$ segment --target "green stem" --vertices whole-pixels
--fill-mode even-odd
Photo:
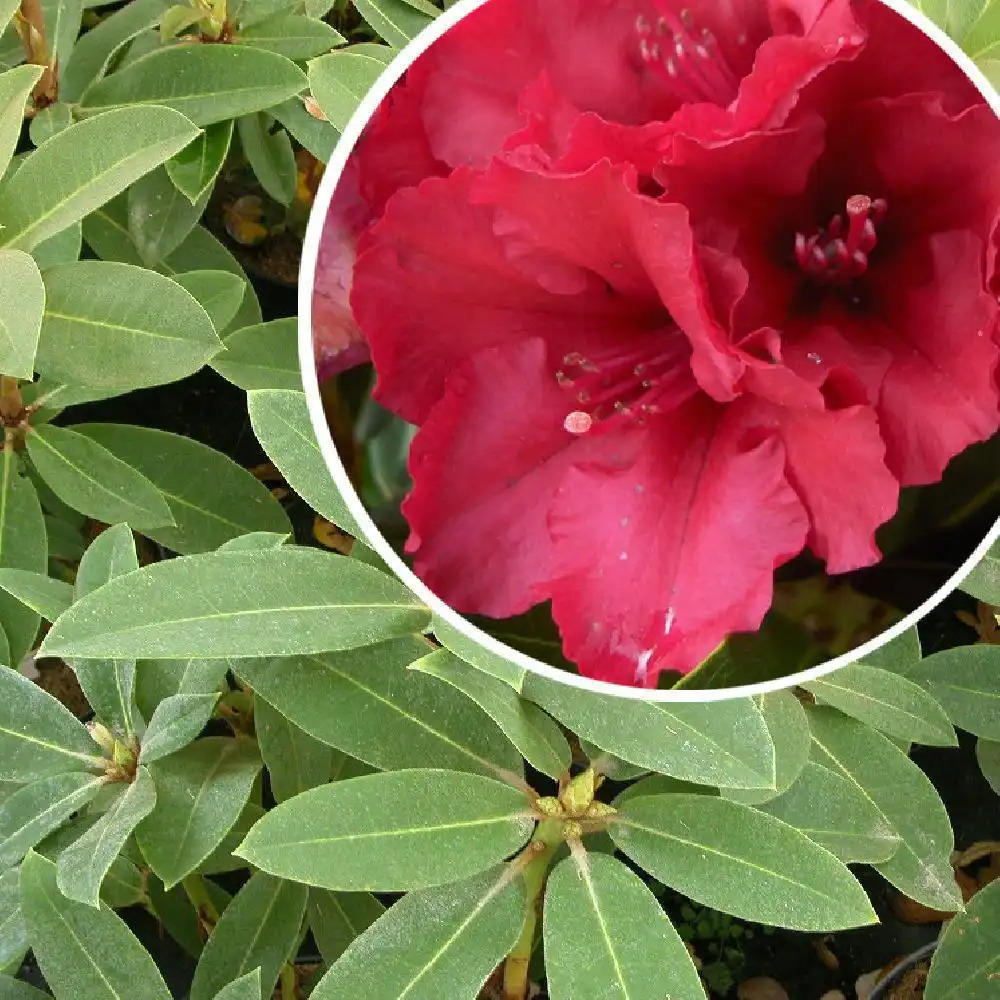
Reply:
[[[280,978],[281,1000],[295,1000],[296,994],[296,977],[294,965],[287,963],[281,968]]]
[[[556,850],[562,841],[563,819],[547,819],[539,823],[534,836],[526,851],[532,852],[532,860],[526,865],[523,874],[527,895],[525,919],[520,937],[505,961],[503,985],[503,1000],[526,1000],[529,983],[529,967],[542,901],[542,894],[550,865]]]
[[[207,891],[203,878],[199,875],[193,874],[182,879],[182,885],[184,890],[197,913],[200,922],[213,928],[218,922],[220,915]]]

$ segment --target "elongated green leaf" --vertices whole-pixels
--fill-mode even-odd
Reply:
[[[316,787],[279,805],[259,821],[236,853],[258,867],[283,877],[334,890],[395,892],[438,885],[478,872],[513,853],[525,843],[535,823],[523,793],[492,779],[460,772],[412,769],[365,776]]]
[[[294,13],[280,13],[241,29],[235,40],[236,43],[276,53],[296,61],[308,59],[321,55],[338,45],[344,44],[346,40],[343,36],[324,21]]]
[[[207,858],[197,866],[194,873],[204,875],[217,874],[246,868],[246,863],[233,853],[240,845],[255,823],[261,819],[264,814],[264,809],[253,802],[248,802],[234,824]]]
[[[233,320],[240,308],[249,284],[239,276],[228,271],[212,270],[197,270],[176,275],[174,280],[191,294],[199,303],[208,315],[217,331],[225,330]]]
[[[90,439],[67,428],[45,425],[32,431],[27,438],[27,451],[37,471],[57,495],[67,504],[82,513],[104,523],[126,522],[138,530],[173,524],[169,506],[156,487],[141,474],[116,458],[106,449]]]
[[[173,280],[149,270],[122,263],[84,260],[51,269],[45,273],[46,309],[38,351],[37,369],[51,379],[99,388],[131,389],[173,382],[194,372],[223,347],[206,312],[189,292]]]
[[[286,206],[290,205],[294,197],[297,183],[297,166],[295,156],[288,134],[281,128],[271,131],[274,120],[268,115],[260,112],[255,114],[242,116],[237,123],[241,147],[260,185],[272,199]]]
[[[65,898],[57,889],[55,864],[36,854],[29,854],[21,868],[22,909],[36,959],[46,980],[59,997],[85,997],[96,1000],[170,1000],[170,995],[151,957],[117,915],[104,905],[98,910]]]
[[[278,802],[283,801],[311,788],[329,781],[333,765],[333,749],[310,736],[287,719],[265,701],[259,698],[254,705],[255,730],[260,749],[269,777],[271,791]]]
[[[535,705],[520,698],[509,685],[467,664],[446,649],[440,649],[416,661],[410,668],[430,675],[450,684],[477,703],[496,723],[534,768],[556,780],[569,771],[573,753],[568,742],[557,724]]]
[[[162,105],[182,113],[200,127],[268,108],[304,90],[307,84],[304,74],[289,60],[273,53],[241,46],[205,45],[201,46],[167,46],[144,56],[89,88],[81,101],[83,110],[95,111],[127,105]]]
[[[993,605],[1000,605],[1000,542],[994,544],[991,548],[960,584],[960,588],[983,602]]]
[[[490,974],[514,946],[522,926],[525,906],[523,882],[503,868],[496,868],[467,880],[438,888],[409,893],[359,936],[324,976],[311,994],[312,1000],[332,1000],[363,996],[368,1000],[440,1000],[441,996],[476,997]]]
[[[355,939],[385,912],[385,908],[374,895],[366,893],[341,893],[310,887],[307,908],[309,925],[322,957],[327,965],[332,965]]]
[[[26,929],[20,909],[20,894],[19,885],[20,873],[18,868],[13,868],[0,875],[0,969],[16,960],[20,964],[21,957],[27,952],[29,945]],[[0,997],[3,997],[3,986],[0,984]]]
[[[152,811],[156,801],[156,793],[153,781],[145,767],[138,767],[134,781],[125,788],[96,823],[73,844],[62,852],[58,860],[57,885],[65,897],[96,908],[99,904],[101,886],[110,867],[139,823]]]
[[[6,228],[0,232],[0,244],[28,250],[87,215],[189,143],[198,133],[190,120],[166,107],[130,107],[75,124],[44,144],[27,159],[22,167],[0,186],[0,214]]]
[[[149,765],[156,789],[157,800],[154,810],[138,827],[137,836],[143,855],[156,875],[170,888],[201,863],[218,844],[236,821],[246,803],[261,763],[255,747],[231,738],[209,737],[197,741],[170,755]]]
[[[82,0],[41,0],[41,5],[43,10],[49,56],[55,65],[60,65],[68,61],[77,38],[80,33],[83,9]]]
[[[202,953],[204,946],[203,934],[204,926],[184,889],[179,886],[166,892],[160,880],[150,873],[147,880],[149,900],[159,920],[169,934],[186,953],[196,958]],[[232,896],[211,880],[204,880],[203,885],[211,902],[219,913],[224,912]]]
[[[629,762],[685,780],[734,788],[764,788],[772,786],[774,770],[774,747],[763,716],[751,698],[708,703],[653,703],[596,695],[531,673],[524,680],[524,693],[577,734]]]
[[[440,618],[435,618],[432,627],[435,637],[443,646],[474,667],[506,683],[516,691],[521,693],[527,670],[488,650],[472,639]]]
[[[26,677],[14,670],[4,669],[0,671],[0,781],[29,782],[65,772],[78,771],[95,763],[97,748],[86,729],[66,708]]]
[[[130,186],[127,197],[129,232],[145,264],[152,268],[175,250],[186,238],[202,216],[208,201],[208,190],[193,203],[175,186],[164,165],[151,172]]]
[[[961,912],[948,923],[934,957],[924,992],[925,1000],[989,1000],[997,995],[997,984],[1000,980],[1000,952],[996,944],[1000,931],[1000,882],[994,881],[978,892]]]
[[[761,790],[755,789],[727,789],[722,792],[725,797],[749,804],[765,802],[778,796],[791,787],[808,761],[811,741],[807,717],[803,708],[797,697],[789,691],[779,691],[761,696],[759,703],[775,748],[775,769],[771,788]]]
[[[42,67],[35,65],[23,65],[0,74],[0,177],[7,170],[14,153],[24,120],[27,102],[34,87],[42,75]]]
[[[208,126],[197,139],[166,162],[165,168],[171,180],[192,204],[197,203],[212,187],[224,163],[229,150],[233,132],[233,120],[226,120]]]
[[[261,970],[257,968],[227,985],[216,995],[215,1000],[261,1000]]]
[[[1000,796],[1000,742],[979,739],[976,744],[976,757],[983,775],[994,791]]]
[[[18,864],[27,852],[97,795],[104,783],[103,777],[80,772],[54,775],[29,784],[0,804],[0,872]]]
[[[77,602],[50,631],[42,647],[47,655],[124,658],[134,657],[185,658],[196,656],[208,659],[248,656],[284,656],[356,647],[418,630],[430,619],[426,610],[402,584],[363,564],[310,549],[287,547],[273,551],[209,553],[153,564],[107,585]]]
[[[433,15],[429,12],[435,8],[428,6],[419,9],[413,4],[400,0],[355,0],[355,5],[367,23],[374,29],[377,34],[391,45],[400,48],[404,46],[431,22]]]
[[[918,664],[921,660],[922,652],[918,631],[913,627],[905,631],[899,636],[866,655],[860,662],[872,666],[879,667],[905,675],[910,668]]]
[[[722,908],[740,918],[801,930],[831,930],[878,922],[864,891],[841,861],[794,828],[748,806],[705,795],[674,794],[636,797],[623,804],[609,831],[618,848],[661,881],[706,906]]]
[[[0,283],[5,291],[0,303],[0,373],[28,380],[33,377],[35,357],[45,303],[45,288],[37,265],[29,255],[19,250],[0,250]]]
[[[317,118],[307,110],[301,97],[294,97],[268,110],[286,128],[293,138],[324,164],[328,161],[339,138],[339,132],[328,122]]]
[[[210,364],[219,374],[244,390],[269,389],[288,390],[301,393],[302,382],[297,353],[297,319],[287,318],[242,328],[224,337],[225,351],[213,358]],[[320,455],[315,458],[326,472]]]
[[[664,983],[669,983],[670,1000],[704,1000],[705,993],[688,950],[665,914],[658,900],[632,871],[611,857],[586,853],[582,849],[557,865],[547,880],[545,893],[544,936],[548,991],[552,1000],[571,1000],[588,995],[647,1000],[664,1000]]]
[[[46,620],[53,621],[69,607],[72,600],[72,587],[63,581],[42,574],[13,569],[0,569],[0,589],[12,596]]]
[[[141,760],[147,764],[166,756],[191,743],[202,732],[213,712],[219,695],[214,694],[178,694],[166,698],[157,705],[142,739]]]
[[[360,102],[375,83],[385,68],[385,64],[369,55],[353,52],[350,48],[318,57],[308,63],[308,83],[314,97],[330,124],[341,132],[350,120]]]
[[[890,736],[927,745],[958,746],[957,736],[943,708],[914,682],[893,672],[876,667],[852,664],[822,678],[803,684],[824,704],[829,704]],[[1000,698],[1000,683],[996,690]]]
[[[316,440],[309,415],[304,392],[281,390],[256,390],[248,393],[248,409],[253,430],[268,456],[298,495],[318,513],[355,537],[360,536],[361,532],[332,481]]]
[[[60,96],[63,101],[77,102],[88,86],[102,76],[114,54],[132,39],[155,24],[170,0],[133,0],[128,5],[114,12],[84,34],[75,45],[68,61],[60,65]]]
[[[961,897],[956,886],[949,858],[954,846],[954,837],[947,814],[934,787],[919,768],[888,739],[872,729],[829,708],[812,708],[809,712],[815,760],[851,781],[863,797],[873,804],[885,818],[887,826],[902,838],[901,846],[888,861],[875,865],[885,878],[910,897],[929,906],[951,912],[961,906]]]
[[[40,573],[46,572],[48,563],[45,523],[36,490],[31,480],[20,474],[17,459],[12,448],[3,448],[0,452],[0,568]],[[10,666],[18,667],[25,655],[32,647],[38,630],[40,617],[7,592],[0,590],[0,625],[8,644]]]
[[[264,485],[226,456],[200,443],[178,435],[147,428],[118,424],[78,424],[74,429],[102,445],[118,458],[148,477],[166,498],[177,527],[157,529],[149,533],[155,540],[175,551],[185,554],[213,549],[228,540],[253,531],[291,532],[291,526],[283,510]]]
[[[874,863],[888,861],[896,852],[902,842],[881,812],[851,780],[810,760],[794,784],[782,795],[763,804],[760,808],[802,832],[845,862],[865,862]]]
[[[226,687],[226,675],[229,665],[227,660],[190,660],[150,660],[137,662],[135,700],[144,719],[151,720],[156,709],[165,699],[178,694],[217,694]]]
[[[263,873],[256,873],[232,900],[207,942],[196,970],[190,994],[191,1000],[210,1000],[227,984],[256,968],[260,968],[263,993],[271,996],[280,971],[296,944],[307,900],[306,886],[281,881]]]
[[[415,767],[440,767],[489,775],[521,775],[523,766],[519,754],[496,726],[476,705],[446,684],[404,669],[426,651],[427,645],[418,638],[408,637],[349,652],[269,662],[257,659],[236,664],[236,672],[251,685],[256,693],[311,736],[375,767],[386,770]]]
[[[50,995],[25,983],[13,979],[0,973],[0,1000],[52,1000]]]
[[[944,709],[953,724],[985,739],[1000,739],[1000,647],[985,644],[953,648],[929,656],[908,672],[907,677],[922,686]]]
[[[21,0],[0,0],[0,32],[5,31],[19,6]],[[323,16],[320,14],[313,14],[313,16]]]

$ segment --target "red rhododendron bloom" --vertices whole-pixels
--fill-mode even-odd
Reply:
[[[996,298],[990,289],[1000,197],[1000,125],[961,73],[923,35],[875,2],[693,4],[494,0],[430,51],[383,109],[356,156],[358,190],[374,220],[358,238],[350,305],[372,349],[379,402],[420,427],[409,458],[414,486],[404,505],[416,573],[457,610],[506,618],[549,600],[568,656],[587,675],[626,684],[654,685],[660,670],[690,670],[732,632],[756,630],[771,603],[774,569],[809,547],[836,574],[877,562],[874,531],[896,512],[899,487],[937,481],[950,457],[1000,426]]]

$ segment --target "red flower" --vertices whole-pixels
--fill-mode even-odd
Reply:
[[[998,429],[996,303],[986,281],[986,258],[1000,207],[998,124],[958,71],[925,37],[870,4],[813,3],[809,27],[853,24],[830,44],[803,30],[767,34],[789,22],[753,18],[749,0],[738,24],[757,25],[758,59],[731,72],[744,77],[736,100],[664,102],[664,78],[639,71],[633,119],[611,100],[624,73],[615,45],[595,71],[608,102],[593,115],[571,69],[597,57],[581,25],[604,16],[607,39],[621,3],[524,0],[539,18],[561,12],[567,53],[513,33],[502,46],[504,19],[488,22],[504,59],[488,63],[485,47],[452,50],[449,88],[463,109],[483,99],[491,66],[498,67],[490,113],[474,121],[463,153],[424,70],[401,91],[420,113],[393,119],[392,106],[373,128],[358,158],[361,192],[381,217],[359,239],[351,306],[370,342],[381,402],[420,428],[409,457],[414,486],[404,505],[416,573],[457,610],[505,618],[549,599],[568,655],[587,676],[651,687],[662,669],[690,670],[732,632],[756,629],[771,603],[774,569],[809,546],[835,574],[878,561],[873,532],[896,511],[899,486],[934,481],[954,454]],[[696,78],[736,64],[721,20]],[[813,54],[809,70],[786,75],[764,55],[773,50]]]

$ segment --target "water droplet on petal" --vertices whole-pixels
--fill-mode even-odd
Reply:
[[[822,363],[822,358],[819,354],[812,352],[806,353],[806,358],[812,363],[817,365]]]
[[[676,618],[675,609],[671,606],[666,613],[664,625],[664,636],[669,635],[675,623]]]
[[[626,551],[622,551],[621,553],[620,551],[619,557],[620,561],[627,561],[628,557],[628,553]]]
[[[581,435],[586,433],[591,429],[593,422],[592,417],[587,413],[583,411],[574,411],[566,416],[563,427],[569,433],[576,435]]]

